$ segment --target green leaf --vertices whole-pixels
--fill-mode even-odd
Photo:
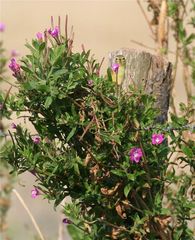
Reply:
[[[71,236],[72,240],[92,240],[86,233],[82,231],[78,228],[73,225],[68,225],[67,227],[68,231]]]
[[[107,76],[108,80],[112,82],[112,79],[111,68],[108,68],[107,71]]]
[[[169,16],[173,16],[177,13],[178,5],[176,2],[172,1],[168,1],[168,14]]]
[[[185,29],[183,25],[183,22],[180,22],[179,24],[178,33],[179,39],[183,44],[185,41],[186,33]]]
[[[193,33],[189,35],[190,36],[186,38],[185,41],[185,45],[188,45],[192,43],[195,39],[195,33]]]
[[[37,49],[35,49],[28,43],[25,44],[25,45],[29,50],[30,48],[31,53],[34,54],[35,54],[36,50]]]
[[[193,202],[186,202],[184,205],[185,208],[194,209],[195,209],[195,203]]]
[[[162,202],[162,197],[160,193],[158,192],[155,197],[155,200],[154,200],[156,207],[160,207]]]
[[[112,173],[118,176],[122,177],[126,175],[126,173],[122,170],[111,170],[111,174]]]
[[[124,194],[127,199],[129,193],[132,188],[132,185],[131,184],[127,184],[124,189]]]
[[[45,42],[42,42],[39,46],[39,53],[41,53],[45,48]]]
[[[23,66],[21,66],[21,69],[25,72],[33,74],[33,72],[30,68]]]
[[[51,96],[48,96],[46,99],[45,104],[44,105],[46,109],[48,109],[50,105],[51,105],[53,100]]]
[[[161,214],[164,215],[171,215],[171,212],[169,208],[162,208],[161,210]]]
[[[37,82],[33,81],[28,81],[30,82],[25,82],[23,85],[23,87],[27,90],[31,90],[36,89],[38,85]]]
[[[190,158],[193,157],[194,154],[193,153],[192,149],[185,145],[182,145],[181,148],[184,154]]]
[[[68,143],[71,138],[72,138],[76,131],[77,127],[76,127],[72,128],[72,129],[66,139],[66,140]]]
[[[120,145],[121,145],[120,136],[118,135],[112,135],[112,137],[113,141],[119,144]]]
[[[136,178],[135,174],[127,174],[128,181],[129,180],[134,181]]]
[[[59,70],[58,70],[52,73],[52,77],[57,80],[57,79],[61,77],[66,73],[69,71],[66,69],[61,69]]]
[[[75,173],[79,175],[80,175],[80,172],[78,163],[74,163],[73,165]]]
[[[39,42],[36,40],[32,40],[32,44],[34,47],[34,48],[38,50],[39,48]]]
[[[181,240],[182,232],[183,234],[183,229],[177,229],[174,233],[173,235],[173,239],[176,240]]]
[[[63,45],[59,45],[61,46],[57,46],[54,50],[52,55],[51,64],[54,65],[57,63],[60,58],[62,58],[64,50],[65,50],[65,46]]]

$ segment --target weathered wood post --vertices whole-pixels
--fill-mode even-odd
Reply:
[[[110,65],[115,62],[115,57],[118,55],[122,55],[125,57],[126,61],[125,79],[122,86],[122,89],[127,89],[129,85],[133,82],[139,86],[140,85],[144,86],[146,93],[151,94],[156,97],[156,107],[160,110],[160,114],[157,120],[159,122],[164,122],[167,120],[167,116],[169,105],[169,101],[171,80],[172,64],[164,59],[160,56],[154,55],[144,51],[140,51],[133,49],[121,49],[110,53],[109,57],[109,61]]]

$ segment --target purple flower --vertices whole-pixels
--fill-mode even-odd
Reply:
[[[114,72],[117,73],[118,73],[119,65],[120,64],[115,63],[111,65],[113,66],[111,67]]]
[[[42,41],[43,39],[43,34],[39,32],[36,34],[36,36],[38,40],[38,41]]]
[[[17,50],[13,49],[12,51],[11,49],[11,55],[12,57],[16,57],[19,56],[19,52]]]
[[[14,123],[12,123],[11,126],[12,129],[16,129],[17,127],[18,126]]]
[[[40,196],[40,193],[38,189],[36,188],[35,188],[31,190],[31,197],[34,198],[34,199],[38,197],[39,194]]]
[[[67,218],[65,218],[61,221],[65,224],[71,224],[73,222]]]
[[[58,37],[59,32],[59,28],[56,26],[53,30],[51,29],[48,30],[48,32],[51,36],[55,38],[56,37]]]
[[[0,32],[4,32],[5,28],[5,24],[4,23],[0,23]]]
[[[131,149],[130,152],[130,159],[133,163],[134,162],[138,163],[141,159],[143,155],[141,148],[137,148],[135,147]]]
[[[157,145],[161,144],[164,140],[164,135],[162,134],[153,134],[152,137],[152,143],[153,145]]]
[[[17,63],[14,57],[13,59],[12,57],[11,62],[9,65],[9,68],[16,74],[20,72],[20,65],[18,64]]]
[[[89,79],[91,80],[88,80],[88,86],[91,87],[93,86],[93,80]]]
[[[35,144],[39,144],[41,142],[41,138],[38,136],[34,136],[36,137],[32,137],[34,138],[32,139]]]

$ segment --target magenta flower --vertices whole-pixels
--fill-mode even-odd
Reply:
[[[13,49],[12,51],[11,49],[11,55],[12,57],[16,57],[19,56],[19,52],[17,50]]]
[[[67,218],[65,218],[61,221],[65,224],[71,224],[73,222]]]
[[[161,144],[164,140],[164,135],[162,134],[153,134],[152,137],[152,143],[153,145],[157,145]]]
[[[32,139],[35,144],[39,144],[41,142],[41,138],[38,136],[34,136],[36,137],[32,137],[34,138]]]
[[[91,80],[88,80],[88,86],[91,87],[93,86],[93,80],[89,79]]]
[[[18,126],[14,123],[12,123],[11,126],[12,129],[16,129],[17,127]]]
[[[0,23],[0,32],[4,32],[5,28],[5,24],[4,23]]]
[[[38,41],[42,41],[43,39],[43,34],[39,32],[36,34],[36,36],[38,40]]]
[[[143,155],[141,148],[137,148],[135,147],[131,149],[130,152],[130,159],[133,163],[134,162],[138,163],[141,159]]]
[[[18,64],[17,63],[14,57],[13,59],[12,57],[11,62],[9,65],[9,67],[14,73],[15,74],[16,74],[20,72],[20,65]]]
[[[59,32],[59,28],[56,26],[53,30],[51,29],[48,30],[48,32],[51,36],[55,38],[56,37],[58,37]]]
[[[38,197],[39,194],[40,196],[40,193],[38,189],[36,188],[35,188],[31,190],[31,197],[34,198],[34,199]]]
[[[118,73],[119,65],[120,64],[115,63],[111,65],[113,66],[111,67],[114,72],[117,73]]]

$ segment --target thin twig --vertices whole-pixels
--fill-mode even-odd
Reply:
[[[39,236],[41,240],[45,240],[45,239],[42,234],[39,227],[31,213],[29,209],[24,201],[21,196],[16,189],[14,189],[12,190],[22,205],[28,214],[35,228],[36,229]]]
[[[12,87],[11,85],[7,92],[4,100],[3,104],[4,106],[9,96],[10,92],[12,88]]]
[[[18,86],[13,84],[14,83],[11,83],[7,80],[4,78],[6,77],[2,78],[2,80],[6,82],[13,87],[18,88]],[[1,77],[0,79],[1,81]]]
[[[59,36],[60,42],[64,41],[63,40],[62,38],[61,27],[61,19],[59,15],[58,17],[58,22]]]
[[[151,47],[144,44],[140,42],[134,40],[130,40],[131,42],[146,48],[151,50],[156,51],[156,48]],[[172,53],[173,53],[173,52],[172,51]]]
[[[99,219],[99,221],[107,225],[120,230],[126,232],[130,233],[131,235],[132,232],[124,227],[119,227],[121,226],[116,225],[105,220]]]
[[[154,36],[154,32],[151,25],[149,20],[141,4],[139,0],[137,0],[137,4],[138,4],[143,14],[145,19],[147,22],[153,36]]]
[[[130,40],[131,42],[146,48],[156,52],[156,48],[151,47],[144,44],[135,40]],[[175,52],[174,52],[170,50],[168,50],[168,53],[175,55]]]
[[[139,138],[139,143],[143,154],[144,166],[143,166],[146,172],[146,176],[150,186],[149,191],[149,195],[151,204],[153,204],[152,198],[153,199],[151,192],[151,184],[152,186],[150,172],[148,167],[148,163],[145,153],[141,140]]]
[[[67,41],[68,37],[68,15],[66,15],[65,20],[65,38]]]
[[[104,57],[103,57],[100,63],[97,74],[99,75],[97,76],[99,76],[102,65],[105,59]]]
[[[190,84],[191,84],[190,80],[191,80],[189,76],[190,76],[189,69],[188,65],[187,65],[183,62],[182,61],[183,65],[183,80],[186,93],[187,97],[187,102],[188,106],[190,106],[192,94],[192,92]]]
[[[82,135],[80,136],[79,141],[82,141],[85,135],[91,127],[93,125],[94,121],[94,116],[91,121],[89,123],[84,130]]]

